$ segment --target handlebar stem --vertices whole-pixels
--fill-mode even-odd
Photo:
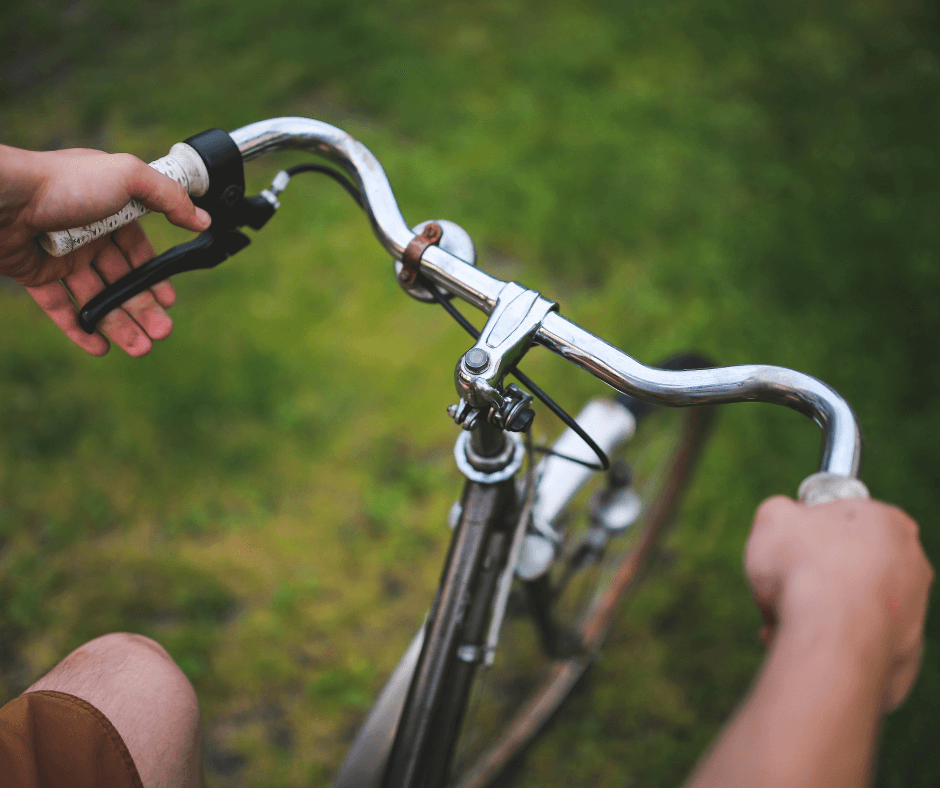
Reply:
[[[535,290],[528,290],[513,281],[503,287],[488,320],[475,345],[460,358],[455,369],[455,381],[458,395],[475,407],[484,407],[485,403],[478,393],[477,379],[482,379],[490,387],[498,388],[506,372],[519,361],[528,349],[546,314],[557,308],[557,304],[544,298]],[[481,358],[480,366],[473,366],[469,360],[475,357]]]

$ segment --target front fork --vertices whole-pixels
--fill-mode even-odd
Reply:
[[[468,478],[463,491],[461,513],[453,535],[437,593],[425,627],[425,637],[383,781],[384,788],[430,788],[445,785],[473,679],[481,654],[495,589],[509,549],[519,505],[513,476],[488,483],[484,476],[498,477],[500,471],[480,471],[483,477]],[[506,443],[511,441],[496,427],[482,420],[470,434],[467,456],[472,463],[478,457],[481,465],[489,465],[506,452]]]

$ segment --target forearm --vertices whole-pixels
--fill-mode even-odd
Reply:
[[[694,773],[688,788],[778,787],[825,788],[855,788],[868,785],[884,698],[885,660],[875,642],[836,632],[830,627],[820,625],[779,631],[753,690]]]

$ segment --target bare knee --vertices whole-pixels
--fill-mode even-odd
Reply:
[[[65,692],[84,699],[100,710],[120,733],[137,765],[144,786],[198,786],[201,728],[198,699],[191,684],[166,650],[153,639],[130,633],[112,633],[94,639],[77,648],[26,691],[51,690]]]
[[[189,700],[198,706],[194,690],[188,680],[169,654],[159,643],[145,636],[126,632],[118,632],[100,636],[78,647],[29,688],[27,692],[43,689],[67,692],[75,690],[98,696],[111,694],[118,685],[123,685],[133,680],[143,678],[142,689],[152,688],[156,683],[183,696],[191,695]]]

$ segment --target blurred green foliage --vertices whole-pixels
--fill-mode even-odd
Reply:
[[[648,363],[692,345],[727,363],[774,362],[816,374],[844,394],[859,414],[867,439],[864,477],[875,495],[902,505],[921,522],[929,555],[940,557],[933,516],[940,498],[934,436],[940,426],[935,339],[940,328],[937,10],[916,0],[582,2],[296,2],[9,0],[0,9],[0,122],[4,143],[37,148],[84,145],[157,158],[175,141],[207,127],[233,128],[275,114],[319,117],[359,136],[383,162],[408,220],[446,216],[472,232],[483,268],[543,290],[572,318]],[[4,288],[0,325],[8,341],[0,356],[0,663],[4,700],[89,637],[124,628],[159,638],[195,682],[206,718],[206,785],[281,786],[328,782],[368,702],[416,629],[435,585],[447,535],[442,523],[460,483],[451,467],[451,367],[468,343],[445,317],[402,297],[365,222],[332,184],[298,180],[284,196],[282,211],[248,251],[215,272],[179,277],[175,334],[144,360],[82,358],[18,290]],[[525,784],[667,785],[679,783],[745,690],[761,657],[739,559],[751,512],[762,496],[793,491],[816,459],[818,439],[802,418],[770,407],[727,408],[665,565],[625,614],[608,657],[530,764]],[[940,775],[933,753],[940,692],[935,614],[923,674],[908,705],[885,723],[878,786],[934,786]],[[601,388],[552,359],[533,353],[524,366],[571,410]],[[185,237],[151,218],[146,225],[158,249]],[[253,189],[263,186],[285,158],[248,167]]]

